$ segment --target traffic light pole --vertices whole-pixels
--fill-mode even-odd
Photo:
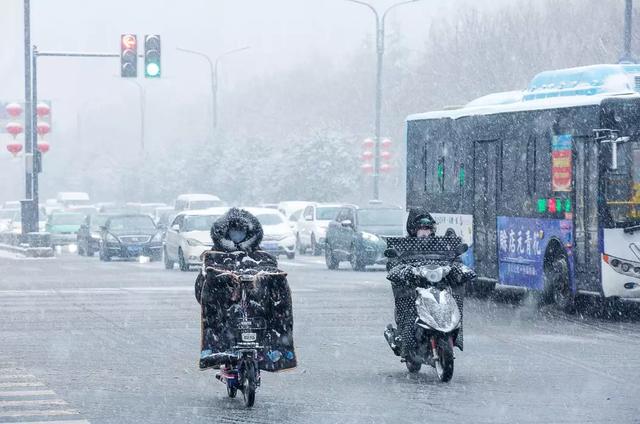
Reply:
[[[64,57],[119,58],[121,54],[100,53],[58,52],[54,51],[46,52],[39,52],[36,46],[30,47],[30,21],[29,0],[25,0],[24,4],[25,24],[25,193],[32,209],[29,213],[25,213],[23,204],[23,215],[26,219],[22,224],[22,234],[25,235],[29,233],[38,231],[39,211],[39,187],[38,174],[41,170],[41,155],[37,148],[37,110],[36,106],[38,102],[37,87],[37,58],[42,57]]]

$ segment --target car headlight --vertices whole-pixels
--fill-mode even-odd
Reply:
[[[440,267],[432,269],[426,268],[422,268],[420,272],[422,276],[432,283],[436,283],[441,281],[450,271],[450,267],[444,266],[445,267]]]
[[[119,240],[113,235],[109,233],[106,236],[106,241],[109,242],[119,243]]]
[[[151,242],[161,242],[162,240],[162,233],[159,232],[155,234],[151,240]]]
[[[189,239],[191,238],[187,239],[186,240],[186,241],[189,246],[201,246],[204,244],[199,241],[195,239]]]
[[[373,242],[376,242],[380,240],[379,237],[373,234],[365,232],[362,232],[362,238],[365,240]]]

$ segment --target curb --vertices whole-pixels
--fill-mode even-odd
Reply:
[[[0,243],[0,250],[2,250],[22,255],[26,257],[35,258],[45,258],[54,257],[54,251],[52,248],[48,247],[27,248],[5,244]]]

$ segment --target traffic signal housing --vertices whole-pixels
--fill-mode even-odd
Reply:
[[[161,47],[160,36],[156,34],[151,35],[145,35],[144,44],[145,73],[145,77],[150,78],[159,78],[161,75]]]
[[[120,46],[121,48],[121,77],[132,78],[137,77],[137,36],[134,34],[122,34]]]

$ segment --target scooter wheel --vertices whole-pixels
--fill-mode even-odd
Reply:
[[[246,407],[252,407],[255,402],[255,397],[257,385],[258,375],[258,371],[255,365],[252,361],[247,361],[244,371],[245,375],[245,384],[243,390],[244,402]]]
[[[417,373],[420,371],[422,364],[418,362],[416,362],[408,358],[407,357],[405,364],[409,373]]]
[[[438,344],[438,353],[439,357],[435,365],[436,370],[438,377],[441,382],[446,382],[450,381],[453,376],[454,368],[454,357],[452,348],[450,344],[445,340],[440,340]]]
[[[235,398],[237,394],[237,388],[234,388],[227,386],[227,393],[229,398]]]

